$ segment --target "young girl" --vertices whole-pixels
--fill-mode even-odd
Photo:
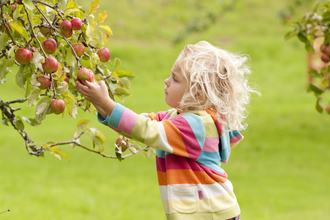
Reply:
[[[205,41],[201,41],[194,45],[187,45],[182,51],[172,67],[170,77],[165,80],[165,102],[173,109],[155,114],[145,114],[139,115],[112,100],[109,96],[104,82],[92,83],[84,80],[84,85],[77,82],[76,89],[97,108],[99,121],[130,138],[136,140],[156,149],[156,157],[158,181],[162,200],[167,219],[176,220],[187,219],[192,220],[211,219],[216,220],[239,219],[240,209],[233,191],[233,186],[227,178],[226,172],[220,167],[221,163],[227,163],[231,149],[244,137],[237,131],[244,129],[245,107],[249,102],[251,93],[255,91],[250,88],[245,77],[250,71],[245,65],[247,57],[236,55],[216,47]]]

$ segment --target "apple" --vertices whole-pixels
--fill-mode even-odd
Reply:
[[[54,30],[51,30],[50,32],[50,28],[46,27],[39,27],[40,32],[45,36],[47,37],[47,36],[51,34],[49,33],[54,33]]]
[[[38,76],[36,80],[40,83],[39,88],[41,89],[45,89],[49,88],[51,82],[49,78],[49,77],[41,75],[39,76]]]
[[[74,18],[71,20],[72,30],[80,30],[82,27],[82,20],[79,18]]]
[[[66,20],[64,20],[60,25],[60,29],[64,31],[68,31],[72,29],[72,25],[70,21]]]
[[[326,47],[326,45],[322,44],[321,43],[320,49],[323,54],[324,52],[324,51]]]
[[[82,67],[84,68],[79,69],[77,73],[77,77],[81,80],[88,80],[89,82],[93,82],[94,80],[94,73],[89,69]]]
[[[79,55],[79,57],[82,56],[85,52],[85,46],[81,43],[75,43],[73,44],[72,45],[72,46],[74,49],[78,57]],[[71,48],[72,53],[73,55],[73,52]]]
[[[325,110],[329,115],[330,113],[330,105],[327,105],[325,109]]]
[[[30,50],[33,54],[34,53],[38,51],[35,47],[31,47]]]
[[[52,54],[56,51],[57,47],[57,44],[55,40],[53,39],[48,39],[42,42],[42,46],[44,50],[47,54]]]
[[[45,60],[45,61],[42,65],[44,72],[48,73],[52,73],[57,71],[58,67],[58,60],[57,62],[56,58],[52,57],[47,57]]]
[[[15,4],[11,4],[12,11],[15,11],[17,9],[17,5]]]
[[[330,46],[326,46],[324,49],[324,53],[329,56],[330,54]]]
[[[330,60],[330,59],[324,52],[321,56],[321,60],[326,63],[328,63]]]
[[[73,32],[71,29],[67,31],[61,30],[61,33],[67,38],[71,37],[73,33]]]
[[[52,112],[56,114],[60,114],[64,111],[65,107],[65,102],[61,99],[55,99],[51,101],[50,106]]]
[[[20,64],[24,64],[22,65],[28,64],[31,60],[33,56],[32,52],[30,50],[23,48],[18,49],[15,53],[15,57],[16,61]]]
[[[66,76],[64,80],[64,81],[68,83],[66,84],[69,84],[69,78]]]
[[[110,58],[110,52],[107,48],[103,47],[105,48],[102,48],[97,51],[97,55],[99,56],[101,62],[107,62]]]

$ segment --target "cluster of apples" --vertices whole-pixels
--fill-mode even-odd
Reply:
[[[330,60],[330,46],[328,45],[322,44],[320,47],[321,53],[322,51],[321,59],[323,62],[328,63]]]
[[[38,76],[36,80],[40,83],[39,89],[49,89],[51,82],[49,75],[57,71],[59,66],[56,58],[52,56],[47,56],[42,64],[43,71],[44,73],[42,75]],[[72,31],[81,29],[83,24],[81,18],[73,18],[71,21],[63,20],[60,25],[60,32],[67,38],[72,36]],[[19,48],[15,53],[15,59],[19,64],[24,65],[29,64],[33,57],[33,52],[37,52],[37,50],[34,46],[28,49],[24,48]],[[91,69],[84,68],[80,68],[77,73],[77,77],[76,81],[83,83],[82,81],[87,80],[90,82],[94,82],[94,74]],[[42,42],[42,48],[44,52],[48,55],[54,54],[57,49],[57,42],[53,39],[49,38]],[[57,114],[61,114],[65,108],[65,102],[61,99],[53,99],[50,104],[50,107],[53,113]],[[84,56],[86,49],[84,43],[74,43],[72,45],[73,51],[71,48],[72,53],[75,53],[79,57]],[[105,47],[98,50],[97,53],[101,62],[105,62],[109,61],[110,57],[110,51]],[[66,82],[69,84],[69,78],[66,76],[64,80]],[[47,28],[47,32],[49,32],[49,28]]]

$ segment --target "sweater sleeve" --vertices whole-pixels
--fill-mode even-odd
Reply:
[[[104,119],[98,115],[99,122],[105,125],[109,126],[117,131],[122,132],[127,136],[133,139],[155,148],[177,155],[191,158],[196,160],[201,152],[201,147],[205,138],[205,129],[193,129],[196,127],[204,127],[202,122],[197,115],[196,117],[191,116],[179,117],[170,120],[165,119],[160,121],[159,117],[163,117],[164,113],[158,114],[153,117],[144,117],[135,113],[129,109],[117,103],[110,116]]]

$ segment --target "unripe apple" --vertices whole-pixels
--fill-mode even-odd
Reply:
[[[57,71],[58,67],[58,60],[57,62],[56,58],[52,57],[48,57],[44,60],[46,61],[42,64],[43,69],[45,73],[52,73]]]
[[[72,25],[70,21],[66,20],[64,20],[60,25],[60,29],[64,31],[67,31],[72,29]]]
[[[325,110],[329,115],[330,113],[330,105],[327,105],[325,109]]]
[[[330,59],[327,55],[323,53],[321,56],[321,60],[326,63],[328,63],[330,60]]]
[[[71,29],[67,31],[61,30],[61,33],[67,38],[71,37],[73,33],[73,32]]]
[[[326,46],[324,49],[324,53],[329,56],[330,54],[330,46]]]
[[[49,77],[41,75],[37,77],[36,81],[38,81],[40,83],[39,88],[41,89],[45,89],[49,88],[51,82],[49,78]]]
[[[11,4],[12,11],[15,11],[17,9],[17,5],[15,4]]]
[[[51,111],[56,114],[60,114],[64,111],[65,107],[65,102],[61,99],[54,99],[56,100],[52,100],[50,104]]]
[[[89,80],[87,79],[91,78],[92,71],[86,68],[83,68],[79,69],[77,73],[77,77],[82,80]]]
[[[82,20],[79,18],[74,18],[71,20],[72,30],[80,30],[82,27]]]
[[[28,64],[31,60],[33,56],[32,52],[30,50],[23,48],[18,49],[15,53],[15,57],[16,61],[20,64],[24,64],[22,65]]]
[[[78,57],[79,55],[79,57],[82,56],[85,52],[85,46],[81,43],[75,43],[73,44],[72,45],[72,46],[74,49]],[[71,48],[72,53],[73,55],[73,52]]]
[[[101,62],[107,62],[110,58],[110,52],[107,48],[103,47],[105,48],[102,48],[97,51],[97,55],[99,56]]]
[[[40,32],[45,36],[47,37],[48,36],[52,33],[54,33],[54,32],[53,28],[52,31],[50,28],[44,27],[39,27]]]
[[[57,47],[57,44],[55,40],[53,39],[48,39],[42,42],[42,46],[44,50],[47,54],[52,54],[56,51]]]

